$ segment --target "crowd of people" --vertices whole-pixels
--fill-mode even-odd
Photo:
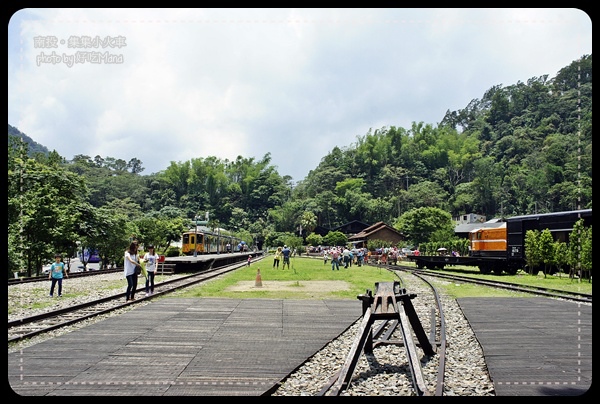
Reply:
[[[349,249],[346,247],[332,247],[323,251],[324,266],[331,260],[331,270],[339,270],[341,264],[346,268],[352,267],[353,265],[362,266],[367,255],[369,251],[365,248],[355,248]]]
[[[365,248],[332,247],[328,248],[322,248],[323,259],[325,266],[331,259],[331,266],[332,270],[338,270],[341,264],[345,269],[355,265],[359,267],[366,263],[371,262],[379,264],[392,264],[396,265],[398,261],[404,258],[401,250],[396,247],[387,247],[379,248],[372,252]]]

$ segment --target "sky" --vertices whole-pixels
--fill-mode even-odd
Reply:
[[[349,148],[371,131],[392,127],[410,129],[413,123],[439,124],[447,111],[461,110],[494,86],[509,86],[541,76],[555,77],[559,70],[592,51],[592,26],[589,14],[577,8],[494,9],[382,8],[311,9],[307,8],[187,9],[32,8],[15,11],[8,23],[8,122],[38,143],[70,160],[77,155],[142,161],[144,176],[167,169],[171,164],[212,157],[234,162],[239,156],[259,162],[269,153],[272,167],[295,182],[303,180],[334,147]]]

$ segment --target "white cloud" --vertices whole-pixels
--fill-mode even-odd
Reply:
[[[551,76],[584,54],[591,54],[591,20],[583,11],[575,9],[23,9],[13,16],[9,25],[9,124],[69,159],[78,154],[125,159],[140,158],[148,174],[166,169],[171,162],[211,156],[232,160],[240,156],[259,159],[269,152],[280,173],[301,181],[334,146],[346,147],[369,130],[392,126],[410,128],[412,122],[439,123],[446,111],[460,109],[495,85],[508,85],[546,74]],[[41,53],[51,54],[53,50],[59,55],[87,51],[123,55],[123,63],[36,64]],[[69,48],[66,43],[54,48],[34,47],[34,38],[56,37],[59,41],[84,36],[101,39],[123,37],[126,45],[120,48]]]

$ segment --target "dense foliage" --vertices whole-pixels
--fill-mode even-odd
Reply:
[[[439,125],[414,123],[410,129],[391,127],[374,130],[359,138],[355,144],[343,149],[336,148],[323,158],[318,167],[310,172],[298,191],[313,205],[322,225],[335,226],[357,218],[369,224],[381,220],[390,222],[412,209],[425,206],[441,208],[455,217],[468,211],[483,214],[489,218],[525,214],[592,208],[592,60],[590,55],[572,63],[551,80],[544,76],[506,87],[494,86],[486,92],[481,100],[475,99],[463,110],[447,112]],[[339,185],[351,181],[345,188]]]
[[[527,254],[526,259],[530,272],[535,267],[541,266],[545,277],[551,267],[555,267],[560,271],[568,267],[570,277],[574,277],[575,274],[583,278],[584,277],[591,281],[592,263],[592,226],[585,228],[583,220],[579,220],[574,224],[572,233],[568,243],[554,240],[549,229],[540,230],[527,230],[525,240]]]
[[[118,262],[131,238],[153,243],[166,251],[171,242],[178,240],[195,216],[209,215],[211,228],[222,227],[250,238],[257,244],[275,245],[295,236],[307,236],[318,226],[331,229],[353,220],[369,223],[383,221],[406,233],[413,243],[435,241],[451,232],[451,217],[474,212],[491,218],[592,207],[592,56],[587,55],[563,68],[553,80],[543,76],[505,87],[494,85],[480,99],[474,99],[462,110],[448,111],[438,125],[414,121],[410,128],[387,127],[371,130],[346,147],[332,149],[304,179],[295,183],[290,176],[281,176],[271,164],[270,152],[259,160],[239,156],[234,162],[211,156],[170,163],[162,172],[143,176],[143,162],[135,157],[128,162],[108,157],[78,155],[67,161],[55,152],[48,153],[9,124],[8,200],[9,214],[9,272],[21,268],[36,272],[58,251],[70,254],[78,248],[98,248],[109,262]]]

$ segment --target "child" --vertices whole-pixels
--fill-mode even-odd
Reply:
[[[55,254],[55,262],[51,266],[48,278],[52,280],[49,297],[53,297],[54,289],[57,282],[58,284],[58,297],[62,297],[62,285],[63,275],[68,278],[68,275],[65,268],[65,264],[61,260],[61,254]]]
[[[249,255],[247,261],[247,266],[250,266],[252,257],[252,255]]]

